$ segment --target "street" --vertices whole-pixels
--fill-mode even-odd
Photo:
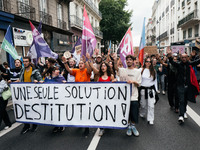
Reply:
[[[97,129],[90,129],[90,134],[86,139],[83,135],[84,129],[80,128],[72,128],[70,127],[66,128],[64,132],[60,133],[52,133],[53,127],[49,126],[42,126],[41,124],[36,132],[29,132],[23,135],[19,134],[23,126],[24,125],[20,125],[14,129],[5,134],[4,134],[8,130],[1,130],[5,127],[3,123],[1,127],[0,138],[0,144],[1,150],[43,150],[48,149],[55,150],[53,149],[60,150],[68,149],[73,150],[87,149],[108,150],[112,149],[119,150],[125,149],[152,150],[158,149],[161,150],[174,150],[172,149],[181,150],[195,150],[200,149],[200,143],[199,145],[200,137],[200,128],[198,120],[200,119],[200,97],[197,97],[197,102],[196,104],[189,102],[189,107],[199,115],[194,120],[190,117],[194,114],[188,112],[188,119],[185,119],[184,125],[179,125],[177,120],[179,115],[173,112],[170,108],[168,104],[167,97],[160,94],[160,100],[157,104],[155,110],[155,124],[152,126],[147,124],[146,120],[140,119],[137,128],[140,133],[140,137],[128,137],[126,134],[126,130],[122,130],[106,129],[104,135],[101,137],[95,134]],[[14,120],[14,115],[13,110],[9,109],[9,114],[11,119],[14,124],[11,128],[12,129],[16,124]]]

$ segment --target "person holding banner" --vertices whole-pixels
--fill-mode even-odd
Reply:
[[[90,78],[92,70],[90,66],[86,60],[85,56],[83,55],[81,60],[79,62],[79,67],[80,68],[76,69],[69,68],[68,61],[63,55],[62,60],[64,64],[66,69],[69,73],[75,77],[75,82],[90,82]],[[84,135],[87,137],[89,134],[89,128],[85,128]],[[90,56],[90,54],[88,53],[86,55],[88,59]]]
[[[135,126],[136,123],[138,123],[139,106],[138,99],[138,87],[141,83],[141,75],[140,70],[134,67],[134,61],[137,59],[132,55],[128,55],[127,54],[126,59],[127,68],[117,68],[117,69],[119,73],[120,81],[125,81],[131,84],[132,84],[132,92],[130,101],[131,101],[129,116],[129,123],[128,128],[126,134],[129,136],[131,136],[133,132],[134,136],[139,136],[139,133]]]
[[[115,76],[111,73],[111,69],[110,67],[106,62],[102,62],[99,67],[99,71],[96,67],[95,68],[92,62],[90,62],[90,65],[93,70],[96,74],[99,74],[99,76],[97,80],[99,82],[111,82],[111,81],[113,82],[118,81],[113,77]],[[104,134],[104,130],[105,129],[101,128],[100,127],[99,136],[102,136]]]
[[[31,66],[31,58],[29,57],[24,57],[23,60],[24,67],[21,71],[20,73],[20,77],[19,81],[22,82],[35,82],[35,83],[39,82],[43,83],[42,77],[39,71],[39,70],[36,69]],[[27,133],[30,129],[30,124],[24,124],[24,126],[21,132],[21,134],[23,134]],[[35,124],[33,124],[31,131],[34,132],[37,130],[37,125]]]
[[[1,125],[2,120],[4,121],[5,125],[6,125],[4,129],[9,129],[7,128],[11,127],[12,124],[11,123],[8,115],[6,109],[7,103],[8,105],[8,100],[4,100],[2,96],[2,94],[6,87],[7,89],[8,87],[8,86],[6,82],[0,74],[0,127]]]
[[[66,83],[66,80],[65,79],[60,73],[59,67],[53,67],[52,70],[52,72],[50,76],[45,78],[44,82],[51,83]],[[59,132],[63,132],[65,129],[65,127],[54,127],[53,132],[55,133]]]
[[[140,98],[141,96],[140,105],[140,117],[145,118],[143,117],[147,116],[147,120],[150,125],[153,125],[154,123],[154,108],[156,101],[155,97],[156,99],[157,83],[156,72],[153,66],[151,59],[148,56],[145,60],[143,68],[141,68],[142,80],[140,90]]]

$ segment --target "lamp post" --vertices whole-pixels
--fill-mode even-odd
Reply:
[[[158,38],[159,42],[159,48],[158,46],[159,50],[159,54],[160,52],[160,23],[161,22],[157,21],[157,24],[159,24],[159,34]]]

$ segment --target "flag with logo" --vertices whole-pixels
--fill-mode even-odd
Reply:
[[[85,7],[84,5],[83,21],[82,39],[82,44],[81,57],[82,55],[86,56],[86,53],[89,53],[90,55],[91,57],[93,53],[94,48],[95,50],[96,44],[96,39],[91,25],[86,11]]]
[[[132,54],[134,54],[133,49],[133,42],[131,30],[131,27],[129,27],[126,33],[122,39],[118,47],[120,55],[120,57],[124,67],[126,68],[127,67],[126,60],[126,56],[130,54],[134,55]]]
[[[12,38],[12,34],[10,24],[7,29],[7,31],[1,46],[1,48],[10,54],[15,61],[15,59],[19,59],[22,57],[20,56],[19,56],[14,46]]]
[[[39,57],[50,57],[56,59],[58,58],[58,54],[57,54],[50,49],[50,48],[39,32],[31,22],[29,21],[31,28],[33,36],[33,43],[36,53],[33,55],[37,55],[35,56],[38,60]]]
[[[138,57],[141,64],[142,65],[143,65],[144,55],[144,48],[146,44],[145,39],[145,17],[144,19],[143,26],[141,39],[139,49],[139,56]]]
[[[35,63],[33,64],[37,65],[37,55],[35,47],[35,44],[34,39],[27,54],[27,57],[28,55],[31,59],[32,63]],[[40,23],[38,27],[38,31],[41,35],[42,31],[42,21],[40,21]]]
[[[79,38],[73,48],[71,52],[73,55],[74,59],[75,59],[77,64],[79,64],[81,52],[82,42],[81,38],[79,36]]]

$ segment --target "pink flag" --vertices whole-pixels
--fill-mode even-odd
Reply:
[[[85,6],[84,7],[83,20],[83,24],[82,39],[82,45],[81,56],[84,55],[86,55],[87,51],[91,56],[93,53],[94,48],[95,50],[96,44],[96,39],[91,25],[86,11]]]
[[[130,54],[134,55],[132,54],[134,54],[133,49],[133,43],[131,31],[131,27],[129,27],[129,28],[121,41],[119,45],[120,57],[124,67],[127,67],[126,60],[126,56]]]

